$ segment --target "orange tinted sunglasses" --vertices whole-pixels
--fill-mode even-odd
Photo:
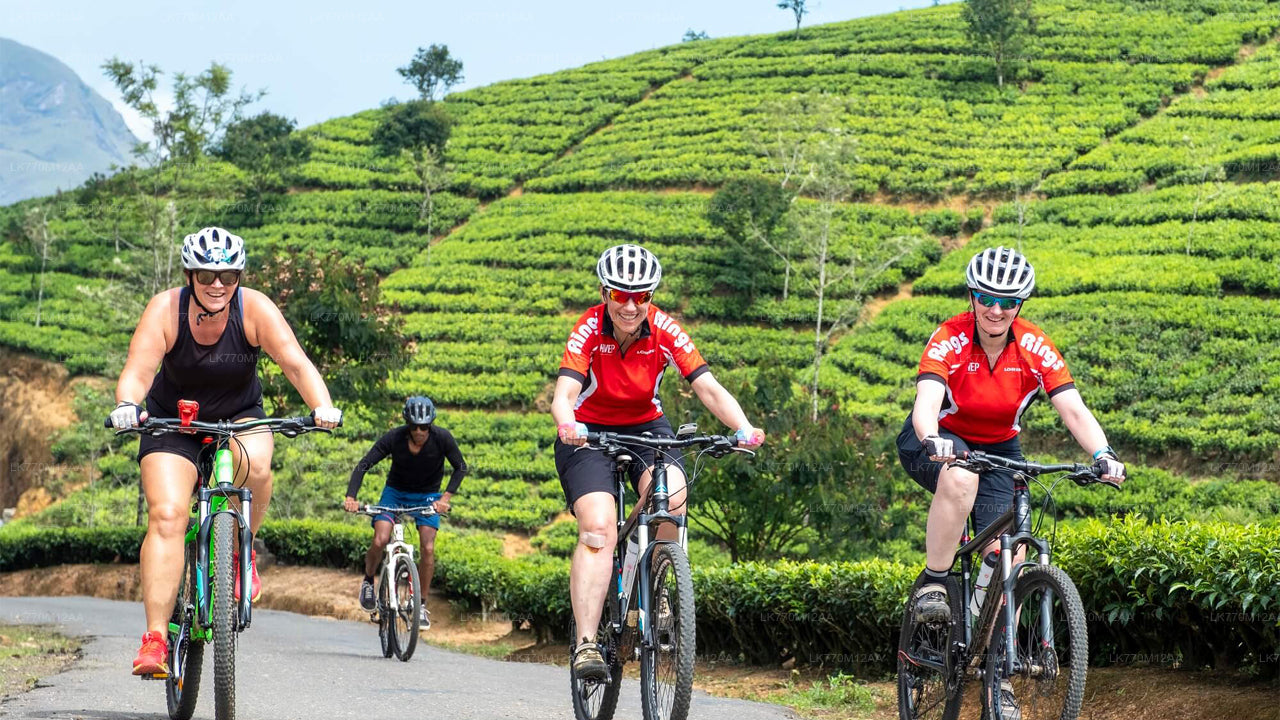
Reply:
[[[609,299],[620,304],[626,304],[629,300],[633,300],[637,305],[648,303],[654,294],[650,291],[636,292],[628,292],[610,288],[607,290]]]

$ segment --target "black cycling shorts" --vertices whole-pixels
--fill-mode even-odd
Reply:
[[[568,506],[571,511],[578,498],[592,492],[617,493],[614,478],[614,462],[600,451],[592,448],[566,445],[557,438],[554,449],[554,459]],[[637,435],[647,432],[659,437],[674,437],[674,432],[664,416],[647,423],[629,426],[611,426],[587,424],[589,431],[603,431]],[[628,468],[632,489],[638,491],[638,483],[645,470],[652,466],[658,451],[652,448],[636,446],[633,453],[635,459]],[[678,451],[662,451],[667,465],[675,464],[684,469],[683,455]],[[672,506],[680,504],[680,500],[673,498]]]
[[[177,455],[187,459],[194,466],[199,467],[199,455],[205,446],[203,439],[206,435],[199,433],[189,435],[168,432],[157,436],[142,433],[137,458],[140,463],[144,456],[154,452],[162,452]],[[263,419],[267,416],[260,401],[255,405],[233,414],[231,420],[241,420],[247,418]],[[148,414],[153,412],[150,402],[148,402]],[[213,456],[209,455],[207,460],[211,462]]]
[[[977,494],[971,513],[975,528],[975,535],[990,525],[1012,506],[1014,491],[1014,471],[1003,468],[995,468],[980,474]],[[941,463],[931,461],[923,445],[917,437],[909,414],[897,439],[897,444],[900,462],[909,476],[930,493],[936,492],[938,478],[942,467]],[[939,435],[954,442],[956,455],[961,456],[965,451],[976,450],[1013,460],[1024,460],[1017,436],[1001,443],[983,444],[969,442],[949,431],[939,428]]]

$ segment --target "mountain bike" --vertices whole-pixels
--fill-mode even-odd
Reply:
[[[229,421],[197,422],[198,403],[183,400],[178,402],[179,418],[149,418],[137,427],[116,432],[159,435],[170,433],[202,434],[204,445],[198,457],[194,513],[185,536],[184,567],[174,609],[168,624],[169,673],[141,677],[165,680],[169,716],[174,720],[188,720],[193,715],[200,684],[205,644],[213,643],[215,708],[216,720],[235,720],[235,657],[239,634],[251,624],[251,552],[254,538],[248,524],[253,496],[248,488],[236,486],[231,445],[239,435],[261,432],[277,433],[291,438],[303,433],[330,430],[315,425],[312,417],[256,419],[238,423]],[[235,601],[233,557],[238,553],[240,569],[240,601]],[[229,504],[232,496],[240,501],[239,510]]]
[[[906,602],[897,658],[899,714],[903,720],[934,719],[955,720],[960,712],[965,679],[972,677],[982,680],[982,718],[992,720],[1051,718],[1055,720],[1076,720],[1082,705],[1088,658],[1088,644],[1083,605],[1076,587],[1064,571],[1051,564],[1050,542],[1034,534],[1029,482],[1046,473],[1063,473],[1046,491],[1040,519],[1043,524],[1056,484],[1067,478],[1082,486],[1099,483],[1119,489],[1119,484],[1101,481],[1101,465],[1063,464],[1040,465],[974,451],[951,464],[979,474],[998,467],[1015,471],[1013,507],[971,540],[967,529],[959,547],[960,573],[951,572],[946,583],[951,610],[950,623],[915,623],[915,592],[927,581],[923,571],[912,588]],[[971,584],[973,557],[998,537],[1000,549],[987,591],[980,604],[974,602]],[[1024,546],[1037,552],[1035,558],[1014,563],[1015,554]],[[1019,707],[1007,707],[1006,693],[1011,689]],[[976,617],[970,609],[971,603],[978,606]]]
[[[666,461],[654,462],[649,496],[639,499],[629,518],[625,516],[624,501],[631,463],[639,461],[632,447],[643,446],[657,449],[661,458],[669,451],[695,447],[701,448],[686,484],[686,497],[699,472],[702,455],[720,458],[734,451],[754,456],[753,451],[738,447],[735,438],[715,435],[696,436],[696,425],[682,425],[675,438],[627,435],[610,432],[588,432],[587,445],[603,452],[613,461],[619,526],[614,554],[615,589],[607,595],[596,637],[608,668],[605,681],[580,678],[570,669],[573,706],[577,720],[609,720],[614,714],[620,689],[623,664],[630,659],[640,659],[642,708],[645,720],[686,720],[691,696],[695,651],[695,609],[691,571],[687,555],[686,516],[670,513]],[[678,527],[678,540],[655,540],[656,529],[665,523]],[[579,637],[571,620],[571,656]]]
[[[390,658],[394,653],[400,661],[408,662],[416,648],[421,617],[422,598],[419,573],[414,557],[414,547],[404,541],[403,516],[422,515],[427,516],[436,514],[434,504],[424,506],[399,508],[365,505],[358,509],[357,513],[375,517],[380,514],[391,514],[393,518],[392,536],[384,551],[384,555],[378,573],[378,585],[376,591],[377,607],[370,615],[370,620],[378,622],[383,658]]]

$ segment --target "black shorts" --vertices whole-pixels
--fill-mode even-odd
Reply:
[[[166,433],[159,436],[142,434],[137,457],[139,462],[147,455],[154,452],[163,452],[184,457],[199,469],[199,455],[204,446],[203,439],[206,435],[198,433],[189,435],[172,433]],[[265,418],[266,414],[260,400],[259,403],[234,414],[228,419],[235,420],[246,418]],[[148,413],[152,412],[150,401],[148,403]],[[213,459],[209,455],[208,462]]]
[[[554,448],[554,459],[568,506],[571,511],[577,499],[591,492],[617,493],[614,481],[614,462],[600,451],[592,448],[567,445],[557,439]],[[653,421],[639,425],[625,426],[586,425],[590,431],[604,431],[638,435],[648,432],[658,437],[674,437],[674,432],[664,416]],[[636,447],[633,454],[636,459],[628,468],[632,489],[638,491],[638,483],[645,470],[653,465],[658,451],[652,448]],[[678,451],[662,451],[667,465],[674,464],[684,469],[683,455]]]
[[[1014,494],[1014,472],[1004,468],[996,468],[980,474],[977,494],[971,514],[977,534],[990,525],[1011,507]],[[931,493],[936,492],[938,478],[943,464],[931,461],[923,445],[916,436],[912,423],[912,418],[909,414],[896,441],[900,462],[910,477]],[[969,450],[979,450],[993,455],[1016,460],[1024,460],[1018,437],[996,444],[981,444],[969,442],[949,431],[939,428],[939,435],[954,442],[957,457]]]

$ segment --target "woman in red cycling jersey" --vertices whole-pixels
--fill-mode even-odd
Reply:
[[[559,430],[554,457],[568,504],[579,522],[579,542],[573,554],[570,579],[571,598],[577,629],[594,636],[612,573],[612,552],[617,540],[616,511],[611,461],[598,451],[584,446],[588,430],[673,437],[673,432],[663,413],[657,392],[666,368],[673,367],[683,376],[706,407],[727,426],[736,428],[739,443],[752,448],[764,443],[764,432],[750,424],[736,399],[716,381],[687,333],[676,320],[650,302],[663,273],[655,256],[640,246],[625,244],[606,249],[596,264],[603,302],[587,310],[576,322],[565,347],[551,411]],[[607,668],[593,637],[579,637],[572,664],[579,677],[605,678]],[[685,513],[683,464],[678,456],[669,459],[667,480],[673,514]],[[631,464],[631,482],[643,498],[650,481],[649,467],[656,460],[654,449],[636,449],[637,463]],[[675,539],[674,528],[663,525],[658,534],[661,539]]]
[[[976,532],[980,532],[1011,507],[1013,492],[1013,472],[998,468],[979,475],[947,464],[968,450],[978,450],[1013,459],[1023,459],[1018,438],[1022,413],[1043,389],[1080,447],[1106,466],[1105,481],[1123,482],[1125,470],[1076,388],[1061,353],[1040,328],[1018,315],[1035,287],[1034,270],[1021,253],[1001,246],[976,254],[967,267],[970,310],[945,321],[932,335],[920,361],[915,405],[898,438],[899,459],[910,477],[934,495],[928,516],[926,573],[932,580],[919,589],[915,618],[921,622],[949,621],[950,613],[945,584],[967,516],[972,510]]]

